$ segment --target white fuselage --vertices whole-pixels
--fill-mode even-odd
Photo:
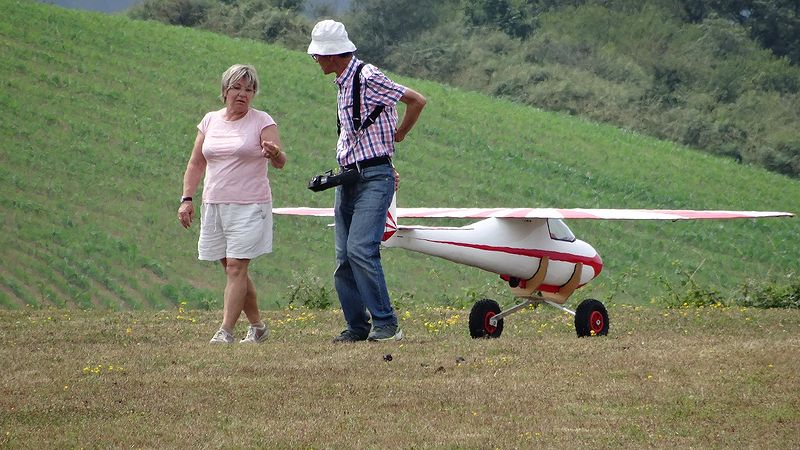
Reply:
[[[472,266],[507,277],[525,280],[531,279],[538,272],[543,256],[548,258],[547,272],[539,288],[544,291],[556,290],[568,282],[573,275],[577,262],[583,265],[578,285],[584,285],[597,276],[602,268],[602,261],[593,247],[586,242],[576,239],[560,219],[513,219],[489,218],[470,225],[458,228],[432,227],[401,227],[383,244],[387,247],[398,247],[443,258],[455,262]]]

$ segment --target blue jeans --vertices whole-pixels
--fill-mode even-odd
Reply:
[[[374,325],[380,327],[397,325],[397,318],[391,305],[380,258],[380,245],[385,225],[387,213],[394,191],[394,176],[392,166],[387,164],[362,169],[360,181],[349,185],[337,187],[335,195],[335,243],[336,269],[334,275],[335,286],[349,330],[361,335],[366,335],[370,330],[370,316]]]

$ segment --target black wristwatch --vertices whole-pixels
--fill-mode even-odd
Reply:
[[[183,196],[180,201],[181,203],[188,202],[186,201],[190,202],[192,201],[192,197],[190,196]]]

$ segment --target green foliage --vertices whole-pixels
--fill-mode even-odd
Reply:
[[[800,4],[794,0],[679,0],[687,14],[687,18],[695,22],[700,22],[713,15],[719,15],[725,19],[739,24],[748,31],[749,35],[763,46],[769,49],[777,55],[786,57],[795,64],[800,63]]]
[[[749,280],[727,298],[715,289],[699,286],[694,279],[694,274],[679,268],[675,271],[681,275],[682,281],[675,286],[659,274],[654,277],[665,285],[667,292],[665,296],[656,298],[653,302],[672,308],[686,308],[721,307],[737,305],[745,307],[762,308],[800,308],[800,282],[794,281],[788,283],[779,281],[771,282]],[[680,263],[674,263],[677,267]]]
[[[769,283],[750,281],[742,286],[735,300],[736,303],[742,306],[760,308],[792,308],[796,309],[800,308],[800,281],[795,281],[788,283]]]
[[[532,20],[524,6],[524,2],[516,2],[509,0],[467,0],[464,4],[465,16],[468,24],[475,26],[487,26],[498,29],[510,36],[518,38],[525,38],[530,34],[533,28]]]
[[[680,263],[672,262],[676,267],[675,271],[681,278],[680,282],[675,286],[662,275],[656,276],[659,281],[664,284],[667,290],[667,294],[661,298],[657,298],[655,302],[671,308],[701,307],[717,307],[726,306],[724,298],[717,290],[699,286],[694,279],[694,275],[700,267],[691,273],[680,267]]]
[[[201,23],[205,17],[209,6],[212,0],[146,0],[133,6],[128,13],[130,17],[142,20],[154,20],[173,25],[178,25],[192,27]]]
[[[207,17],[199,27],[215,32],[236,37],[243,37],[281,44],[286,47],[298,50],[305,49],[308,44],[307,40],[311,30],[311,24],[297,12],[303,2],[290,2],[270,0],[242,0],[244,1],[216,2],[209,6]]]
[[[173,25],[196,27],[235,37],[243,37],[281,44],[286,47],[300,50],[305,47],[311,27],[307,19],[300,15],[304,0],[147,0],[131,8],[128,13],[129,18],[154,20]]]
[[[293,273],[293,284],[288,286],[288,305],[301,305],[311,309],[327,309],[331,307],[334,294],[333,290],[317,276],[307,270],[304,274],[297,273]]]
[[[407,41],[414,41],[417,35],[437,27],[451,16],[448,12],[453,11],[460,0],[448,0],[433,2],[426,0],[353,0],[351,4],[352,13],[344,19],[349,35],[358,48],[359,55],[375,64],[382,65],[386,57],[396,52],[397,48]],[[369,38],[358,39],[356,36],[364,36]]]

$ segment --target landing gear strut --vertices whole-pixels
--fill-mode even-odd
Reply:
[[[480,300],[474,304],[470,313],[469,322],[470,335],[474,338],[497,338],[502,334],[504,317],[514,313],[533,303],[546,303],[574,316],[575,329],[578,337],[599,336],[604,336],[608,334],[609,326],[609,320],[607,311],[602,302],[592,299],[587,299],[580,303],[576,311],[572,311],[561,304],[544,297],[532,296],[527,298],[521,303],[503,311],[496,301],[488,299]]]

